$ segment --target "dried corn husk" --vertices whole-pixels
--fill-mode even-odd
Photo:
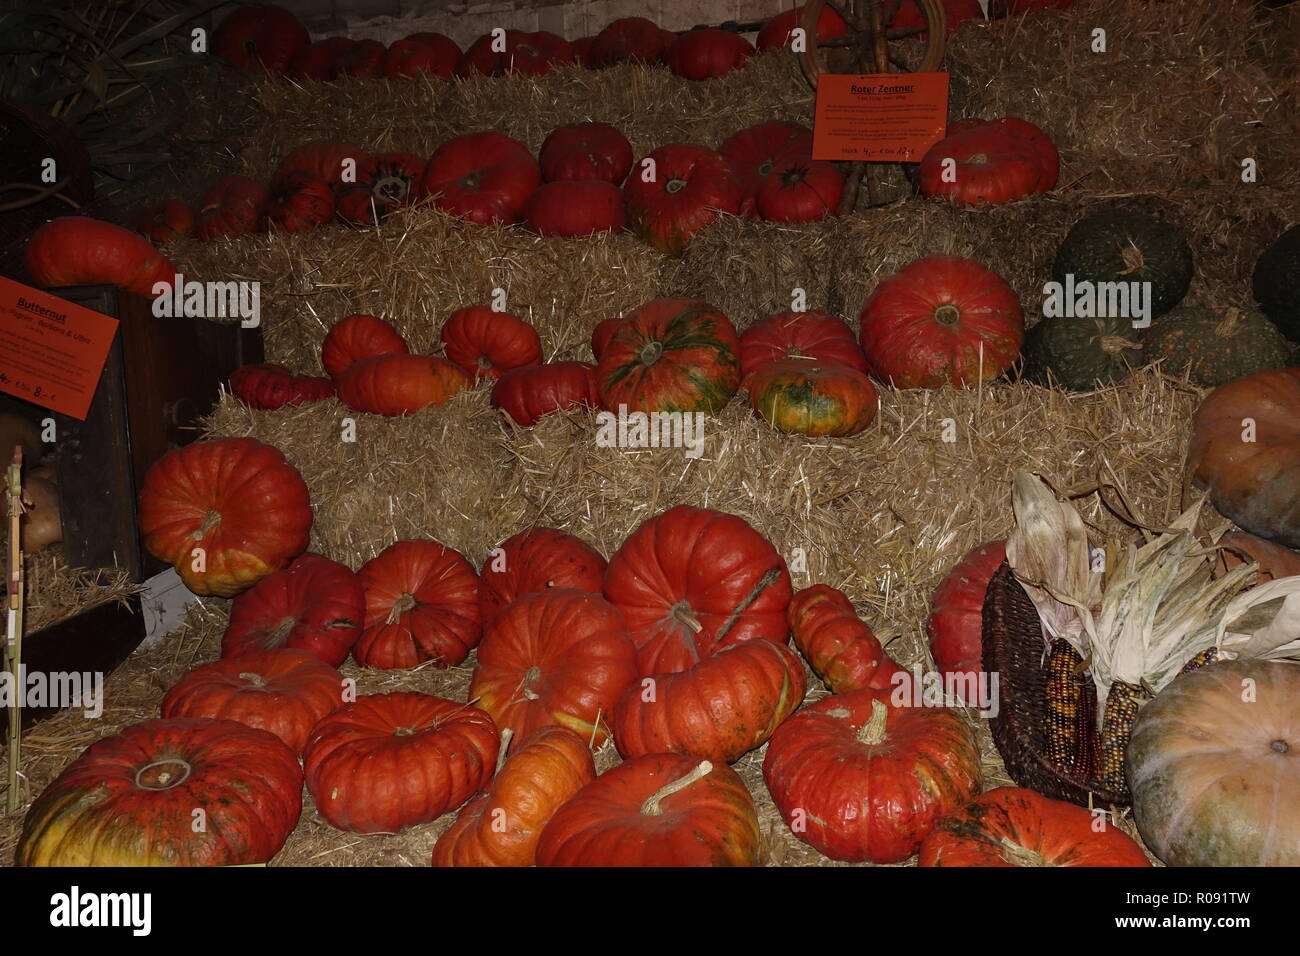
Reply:
[[[1188,661],[1214,645],[1236,596],[1255,580],[1255,565],[1241,565],[1216,580],[1212,575],[1214,550],[1203,548],[1193,532],[1204,500],[1185,511],[1169,528],[1141,546],[1124,546],[1106,585],[1098,616],[1082,615],[1092,648],[1092,674],[1098,690],[1099,714],[1103,720],[1111,688],[1117,682],[1141,688],[1154,696],[1176,676]]]
[[[1061,502],[1042,479],[1026,471],[1017,471],[1013,477],[1012,501],[1016,524],[1007,542],[1007,562],[1039,612],[1046,648],[1059,638],[1068,641],[1084,660],[1089,656],[1089,645],[1084,622],[1086,615],[1100,601],[1101,575],[1093,572],[1090,563],[1091,554],[1085,526],[1077,511],[1067,502]]]
[[[1221,659],[1254,658],[1300,663],[1300,575],[1275,579],[1236,596],[1228,605],[1216,629],[1215,642]]]

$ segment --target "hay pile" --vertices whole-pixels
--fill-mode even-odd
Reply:
[[[436,348],[438,328],[451,312],[506,288],[509,310],[537,325],[546,358],[589,359],[588,335],[596,322],[660,295],[699,296],[723,308],[741,328],[790,305],[791,288],[804,288],[809,306],[854,317],[879,281],[921,255],[948,251],[980,260],[1008,278],[1032,322],[1055,248],[1069,226],[1088,211],[1117,201],[1153,211],[1188,229],[1199,266],[1191,300],[1228,305],[1249,296],[1249,269],[1261,248],[1300,216],[1300,147],[1290,65],[1275,47],[1288,13],[1257,23],[1247,6],[1121,0],[960,30],[953,39],[954,116],[1019,114],[1047,128],[1063,149],[1062,185],[1052,194],[978,212],[912,199],[809,227],[783,227],[725,217],[705,231],[679,260],[666,259],[628,235],[546,241],[517,230],[467,226],[426,208],[402,213],[378,230],[323,229],[301,236],[252,236],[228,243],[180,243],[168,251],[187,277],[260,280],[268,359],[314,373],[326,329],[349,312],[370,311],[392,320],[419,352]],[[738,401],[707,422],[704,454],[599,447],[590,412],[555,415],[529,431],[513,428],[489,408],[484,387],[402,420],[358,416],[357,442],[340,442],[340,403],[255,413],[224,397],[208,424],[211,436],[251,435],[277,445],[303,473],[317,507],[312,547],[355,567],[398,537],[434,536],[480,563],[500,539],[535,524],[565,528],[610,554],[640,521],[680,502],[741,514],[800,567],[795,585],[824,582],[844,589],[901,664],[927,663],[923,626],[933,586],[966,550],[1010,530],[1009,478],[1017,467],[1039,471],[1061,490],[1105,485],[1112,505],[1122,498],[1145,525],[1160,526],[1179,511],[1181,465],[1198,391],[1149,369],[1122,385],[1079,396],[1001,381],[970,390],[882,391],[882,414],[866,432],[849,439],[808,440],[774,433]],[[357,82],[328,86],[252,85],[247,102],[212,107],[242,111],[249,121],[211,164],[266,176],[287,149],[312,138],[347,138],[366,148],[428,152],[451,134],[496,127],[536,148],[547,130],[564,122],[599,118],[623,127],[638,153],[679,138],[715,144],[735,128],[776,117],[809,120],[811,97],[788,57],[769,54],[724,80],[696,85],[641,67],[454,84]],[[28,773],[36,791],[91,740],[155,712],[163,691],[192,666],[217,657],[227,602],[207,601],[182,632],[129,662],[109,683],[108,711],[98,727],[66,713],[44,725]],[[309,808],[277,864],[423,863],[448,818],[386,838],[334,832]],[[761,750],[736,765],[758,802],[771,863],[827,865],[783,827],[761,782]],[[473,657],[451,671],[367,672],[345,665],[363,693],[404,687],[463,699]],[[1079,504],[1100,535],[1132,533],[1092,496]],[[975,717],[989,786],[1008,782],[983,721]],[[1236,162],[1244,154],[1259,159],[1263,183],[1240,184]],[[1087,53],[1092,26],[1107,28],[1110,55]],[[16,821],[3,822],[0,853],[16,840]],[[602,768],[617,759],[608,746],[597,758]]]
[[[26,635],[75,616],[91,608],[110,601],[124,601],[142,589],[130,581],[128,572],[121,568],[88,569],[71,567],[64,561],[61,547],[56,547],[24,556],[25,590],[24,625]]]

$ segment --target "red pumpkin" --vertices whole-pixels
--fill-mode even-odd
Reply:
[[[204,717],[231,720],[275,734],[296,754],[301,754],[311,730],[321,718],[342,706],[344,689],[342,674],[306,651],[281,648],[218,661],[193,669],[171,688],[162,701],[161,713],[164,718],[183,717]]]
[[[382,76],[387,53],[387,49],[383,43],[372,39],[361,39],[342,54],[339,60],[340,72],[345,75],[361,78],[376,78]]]
[[[866,428],[876,416],[880,404],[876,390],[865,374],[846,366],[803,359],[786,359],[764,365],[746,380],[749,401],[755,412],[778,430],[811,436],[845,436],[857,434]]]
[[[144,238],[119,226],[82,216],[55,218],[36,229],[28,241],[24,255],[25,267],[36,286],[55,287],[91,284],[114,284],[125,290],[153,298],[156,283],[175,284],[176,268]]]
[[[342,57],[356,45],[356,41],[349,38],[335,36],[316,41],[302,50],[296,55],[287,72],[290,78],[298,80],[311,80],[329,82],[337,79],[342,70]]]
[[[230,176],[217,181],[205,196],[201,203],[195,233],[198,238],[208,240],[244,235],[257,229],[264,215],[270,197],[267,188],[259,182],[243,176]]]
[[[618,316],[602,320],[593,330],[591,338],[591,346],[594,358],[598,361],[603,354],[614,334],[624,320],[622,316]]]
[[[175,200],[164,200],[143,210],[133,218],[133,227],[156,245],[161,245],[189,235],[195,227],[197,216],[195,209],[187,203]]]
[[[139,500],[138,518],[143,544],[150,554],[174,566],[187,587],[196,594],[233,597],[303,552],[308,544],[312,515],[308,491],[297,469],[287,462],[279,450],[248,437],[197,442],[165,453],[147,472]]]
[[[984,129],[1017,142],[1037,159],[1040,169],[1040,176],[1034,188],[1036,192],[1048,192],[1056,185],[1059,174],[1059,154],[1056,147],[1048,135],[1036,125],[1015,117],[1008,117],[996,120],[988,121],[976,119],[961,120],[951,125],[947,131],[950,136],[958,132],[971,129]]]
[[[476,379],[496,380],[505,371],[523,366],[539,364],[542,360],[540,338],[531,324],[512,315],[481,306],[472,306],[455,311],[443,325],[440,334],[446,357]]]
[[[438,668],[452,667],[462,662],[481,637],[478,576],[463,555],[433,540],[398,541],[364,564],[358,572],[365,594],[364,628],[353,651],[357,663],[364,667],[392,669],[414,667],[429,660]]]
[[[355,170],[364,160],[366,155],[364,151],[352,144],[340,141],[313,141],[295,148],[282,160],[273,176],[270,184],[273,191],[281,189],[288,183],[300,180],[302,176],[325,183],[334,191],[344,185],[343,176],[345,172]]]
[[[556,529],[537,527],[514,535],[492,550],[484,564],[480,578],[480,605],[482,622],[485,630],[505,606],[524,596],[554,588],[573,589],[601,594],[607,561],[599,553],[576,536]]]
[[[980,686],[976,683],[982,673],[982,612],[988,584],[1006,556],[1005,541],[996,539],[970,551],[953,567],[936,588],[926,626],[930,650],[938,670],[945,675],[959,675],[964,686],[973,692]],[[958,692],[958,697],[975,705],[978,701],[965,692]]]
[[[921,159],[918,184],[923,195],[945,197],[960,205],[997,204],[1008,202],[1036,191],[1044,172],[1041,162],[1022,140],[988,127],[969,129],[950,135],[934,144]],[[951,181],[944,180],[949,159],[955,166],[950,173]]]
[[[763,765],[764,779],[776,805],[797,838],[834,860],[883,864],[900,862],[913,855],[941,818],[965,804],[981,790],[980,754],[971,731],[956,712],[942,707],[895,707],[889,702],[891,691],[862,690],[828,697],[806,707],[779,728],[770,741]]]
[[[746,39],[738,34],[719,29],[691,30],[677,37],[664,54],[665,61],[674,74],[692,80],[704,80],[720,76],[742,67],[754,51],[753,45]]]
[[[766,317],[748,328],[739,336],[739,355],[742,377],[747,378],[764,365],[790,358],[815,360],[819,362],[840,364],[866,374],[868,367],[854,334],[843,320],[819,311],[786,312]]]
[[[91,745],[46,787],[27,812],[16,855],[17,866],[98,867],[151,866],[219,866],[265,863],[275,856],[300,819],[303,776],[294,753],[272,734],[228,720],[178,718],[151,720],[128,727]],[[204,827],[194,826],[201,810]]]
[[[791,596],[791,582],[785,563],[772,545],[738,516],[682,505],[644,521],[610,559],[604,586],[604,595],[624,613],[632,639],[638,648],[638,666],[642,676],[686,670],[726,646],[762,637],[781,645],[787,640],[786,610]]]
[[[946,27],[949,33],[961,24],[971,20],[986,20],[985,16],[979,0],[940,0],[945,12]],[[925,23],[916,0],[904,0],[889,23],[890,29],[921,31],[920,36],[924,36]]]
[[[552,588],[522,596],[500,611],[483,637],[468,697],[491,715],[499,728],[512,730],[517,738],[527,737],[542,727],[558,723],[578,733],[594,748],[600,745],[608,734],[607,721],[624,690],[637,678],[636,650],[628,636],[623,614],[597,594],[570,588]]]
[[[917,865],[924,867],[1015,867],[1020,866],[1151,867],[1141,848],[1131,837],[1085,808],[1047,798],[1035,792],[1015,787],[998,787],[979,796],[970,803],[943,818],[922,843]]]
[[[662,29],[651,20],[641,17],[624,17],[612,21],[592,39],[588,60],[593,68],[602,68],[625,62],[657,63],[661,61],[667,48],[675,39],[675,34]]]
[[[490,783],[487,790],[466,804],[451,827],[440,836],[433,849],[432,866],[501,866],[524,867],[534,865],[536,848],[544,827],[565,802],[596,777],[592,756],[585,740],[571,730],[553,725],[540,728],[515,749]]]
[[[779,164],[796,161],[811,161],[813,132],[801,124],[785,121],[771,121],[739,130],[719,146],[719,152],[732,170],[741,190],[742,200],[740,214],[753,217],[758,215],[756,198],[759,187]]]
[[[372,223],[382,219],[398,208],[409,204],[414,200],[425,162],[414,154],[398,153],[383,153],[367,157],[357,165],[356,182],[342,185],[338,190],[337,211],[342,218],[351,223]]]
[[[560,181],[599,180],[620,186],[626,178],[634,158],[630,143],[620,131],[609,124],[598,122],[586,122],[559,127],[549,133],[539,153],[539,164],[543,178],[549,182]]]
[[[531,427],[544,416],[553,412],[578,407],[598,407],[600,403],[593,366],[579,362],[551,362],[509,370],[499,378],[491,393],[490,400],[492,407],[503,410],[514,423],[522,427]]]
[[[569,41],[574,58],[574,63],[579,66],[586,67],[592,66],[590,59],[590,50],[595,36],[588,36]]]
[[[444,79],[452,79],[461,55],[460,47],[449,38],[439,33],[424,33],[412,35],[395,42],[389,47],[384,63],[384,75],[390,79],[413,78],[423,74],[429,74]]]
[[[294,375],[280,365],[264,363],[242,366],[230,374],[231,391],[235,398],[252,408],[266,410],[312,403],[331,397],[335,394],[335,386],[330,378]]]
[[[542,76],[549,72],[555,65],[574,62],[573,51],[567,41],[548,31],[526,32],[506,29],[502,51],[494,50],[497,40],[491,33],[481,36],[467,48],[456,67],[456,76],[521,74],[532,76]]]
[[[625,225],[624,201],[622,191],[610,182],[584,181],[545,183],[533,193],[523,211],[523,221],[539,235],[571,238],[621,231]]]
[[[537,866],[638,867],[729,866],[757,866],[760,860],[760,831],[753,801],[740,777],[730,767],[675,754],[654,754],[627,760],[596,778],[561,807],[544,829],[536,853]]]
[[[310,178],[306,173],[296,172],[281,178],[279,186],[272,191],[265,214],[266,227],[273,231],[291,233],[304,232],[329,222],[333,218],[335,207],[335,195],[329,185],[321,180]]]
[[[262,70],[275,74],[284,74],[296,56],[310,45],[310,38],[306,29],[294,14],[278,6],[267,4],[239,6],[226,15],[216,29],[212,39],[212,53],[244,69],[252,71]]]
[[[716,218],[719,212],[735,214],[740,210],[742,191],[726,161],[717,153],[702,146],[677,143],[659,147],[639,163],[623,187],[629,227],[640,237],[666,254],[680,255],[693,237]]]
[[[788,619],[795,644],[816,674],[835,695],[863,689],[885,690],[894,687],[893,677],[899,673],[906,673],[886,653],[870,627],[859,618],[853,605],[840,590],[825,585],[816,585],[797,592],[788,606]]]
[[[331,667],[339,667],[360,635],[365,612],[364,590],[359,577],[348,567],[317,554],[305,553],[283,569],[264,578],[232,602],[228,624],[222,638],[222,658],[232,658],[283,648],[309,652]]]
[[[839,203],[845,179],[832,162],[787,158],[780,161],[762,182],[755,193],[756,210],[763,219],[776,222],[797,223],[819,221],[834,213]]]
[[[338,381],[338,396],[348,407],[361,412],[390,416],[410,414],[429,405],[443,405],[462,389],[470,387],[472,381],[459,367],[441,357],[420,355],[386,354],[360,360],[349,366]]]
[[[997,378],[1015,362],[1024,338],[1023,317],[1017,295],[1000,276],[976,262],[956,256],[938,255],[916,260],[879,285],[861,314],[860,343],[874,377],[900,388],[937,388],[947,384],[965,386]]]
[[[791,34],[794,29],[802,27],[803,6],[797,6],[771,18],[758,33],[756,44],[758,50],[790,48],[792,40]],[[818,41],[830,40],[843,35],[848,31],[848,24],[831,6],[823,6],[818,18],[816,32]]]
[[[394,832],[411,825],[428,822],[457,807],[492,778],[500,739],[490,717],[476,707],[412,691],[363,696],[322,719],[312,732],[303,757],[306,781],[320,815],[338,829],[365,833]]]
[[[656,299],[634,310],[618,325],[599,359],[596,376],[602,406],[613,412],[625,404],[630,411],[671,411],[717,413],[727,404],[740,385],[740,371],[737,356],[740,341],[729,318],[705,302],[683,299]]]
[[[409,354],[409,348],[402,336],[388,323],[372,315],[366,314],[353,314],[339,321],[328,331],[322,346],[322,364],[327,373],[337,382],[352,365],[363,359],[392,354]]]
[[[433,197],[433,205],[453,215],[481,224],[517,222],[528,199],[540,184],[541,176],[537,162],[522,143],[496,132],[483,132],[455,137],[439,146],[426,165],[420,184],[421,195]]]
[[[617,748],[624,757],[666,752],[691,755],[729,764],[766,742],[779,725],[801,705],[807,687],[802,663],[785,645],[758,638],[725,647],[684,671],[649,676],[627,688],[614,707],[611,723]]]

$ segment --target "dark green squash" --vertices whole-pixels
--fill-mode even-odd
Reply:
[[[1075,282],[1119,282],[1150,281],[1152,318],[1162,315],[1178,304],[1186,294],[1194,271],[1193,257],[1186,238],[1176,227],[1141,213],[1122,210],[1107,210],[1081,219],[1069,232],[1059,248],[1052,269],[1053,280],[1064,284],[1071,273]]]
[[[1070,391],[1086,391],[1125,380],[1134,368],[1144,365],[1143,350],[1129,319],[1104,319],[1056,317],[1042,320],[1027,333],[1023,351],[1023,379],[1043,385],[1056,384]]]
[[[1254,297],[1265,314],[1289,340],[1300,343],[1300,224],[1289,229],[1261,254],[1253,274],[1253,287]]]
[[[1141,334],[1147,361],[1164,360],[1163,371],[1177,375],[1187,374],[1189,381],[1199,386],[1214,387],[1264,369],[1284,367],[1289,364],[1293,346],[1274,324],[1257,311],[1232,308],[1217,310],[1195,307],[1182,307],[1165,314]]]

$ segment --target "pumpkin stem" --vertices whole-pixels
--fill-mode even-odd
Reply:
[[[480,183],[480,174],[477,170],[464,175],[459,182],[459,185],[466,190],[478,190]]]
[[[858,741],[869,746],[874,746],[883,742],[886,737],[886,726],[888,715],[888,707],[878,699],[872,699],[872,711],[870,717],[857,734]]]
[[[1100,340],[1101,349],[1108,354],[1115,354],[1125,349],[1142,349],[1141,344],[1124,338],[1120,336],[1108,335],[1103,335]]]
[[[646,342],[637,355],[640,362],[647,367],[653,365],[662,355],[664,350],[661,342],[656,341]]]
[[[265,687],[267,683],[266,679],[261,675],[254,672],[241,672],[239,675],[240,679],[260,689]]]
[[[687,181],[680,179],[674,178],[669,180],[665,187],[665,191],[670,195],[675,194],[685,187]]]
[[[495,768],[494,773],[499,773],[507,758],[508,751],[514,735],[514,730],[511,728],[505,728],[500,735],[500,742],[498,756]]]
[[[710,761],[704,760],[687,774],[669,783],[646,799],[642,805],[640,811],[642,815],[659,815],[663,812],[660,805],[662,800],[675,793],[688,787],[712,772],[713,766]]]
[[[1008,862],[1021,867],[1039,867],[1048,865],[1045,857],[1040,853],[1023,846],[1004,836],[999,839],[999,843],[1002,848],[1002,855]]]
[[[201,540],[205,537],[220,524],[222,517],[220,512],[213,509],[206,512],[204,519],[200,527],[193,532],[192,537],[195,540]]]
[[[944,326],[956,326],[961,319],[961,313],[957,306],[949,303],[938,306],[934,311],[933,316],[936,322]]]
[[[268,639],[264,642],[264,646],[269,649],[281,646],[286,642],[287,638],[298,622],[296,618],[287,616],[278,622],[276,626],[268,633]]]
[[[524,677],[522,692],[525,699],[530,701],[539,699],[539,695],[532,690],[533,685],[541,678],[541,669],[535,665],[529,668]]]
[[[1232,307],[1227,309],[1224,318],[1215,326],[1215,334],[1220,337],[1230,337],[1235,334],[1236,327],[1242,318],[1243,312],[1238,308]]]
[[[372,195],[378,197],[386,203],[394,205],[402,203],[407,199],[409,191],[409,184],[405,177],[393,175],[378,178],[372,188]]]
[[[394,623],[403,615],[415,607],[418,602],[408,593],[403,593],[394,604],[389,613],[386,620],[386,624],[390,625]]]
[[[135,774],[135,784],[138,788],[155,791],[167,790],[180,785],[190,776],[192,769],[188,762],[178,757],[157,760],[142,767]]]
[[[698,634],[703,630],[703,625],[695,618],[693,610],[687,602],[682,601],[675,604],[669,613],[673,620],[689,628],[693,633]]]
[[[1138,271],[1144,267],[1144,258],[1140,249],[1130,240],[1128,244],[1122,249],[1121,254],[1127,268],[1119,273],[1121,275],[1127,275]]]
[[[1289,752],[1290,746],[1285,740],[1279,739],[1275,739],[1270,744],[1270,748],[1274,753],[1284,754]]]

